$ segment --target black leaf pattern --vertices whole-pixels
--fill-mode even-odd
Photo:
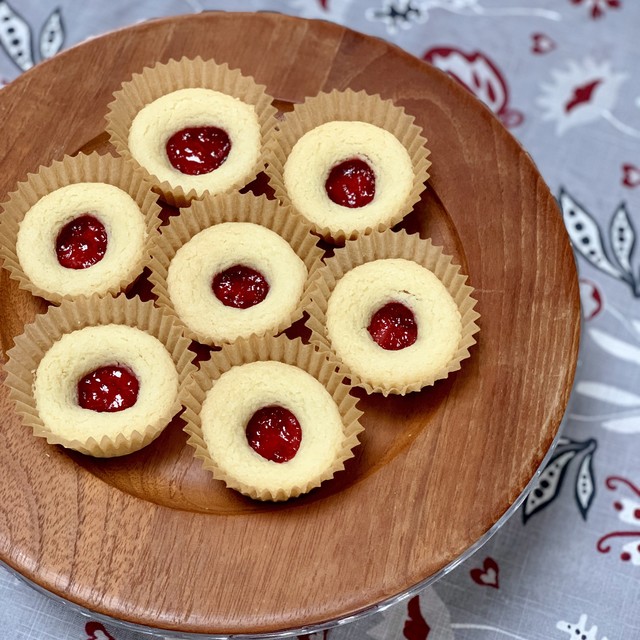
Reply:
[[[634,248],[636,236],[634,228],[630,219],[624,203],[618,207],[611,221],[610,232],[610,240],[614,255],[618,263],[627,274],[631,275],[632,272],[630,260]]]
[[[413,2],[413,0],[385,0],[383,8],[379,9],[370,8],[366,10],[365,15],[367,19],[373,21],[380,20],[385,23],[390,33],[396,33],[398,29],[408,29],[412,23],[423,21],[427,18],[427,9]]]
[[[525,523],[533,515],[544,508],[556,498],[560,490],[570,462],[576,455],[576,450],[566,450],[555,455],[542,472],[538,480],[536,487],[530,492],[525,501],[523,512],[523,519]]]
[[[597,448],[597,441],[593,439],[582,441],[573,440],[563,436],[559,440],[553,456],[538,478],[538,482],[525,500],[523,511],[523,523],[527,522],[529,518],[551,504],[558,496],[565,480],[566,474],[572,460],[583,454],[578,470],[575,485],[575,497],[582,517],[586,520],[587,514],[595,496],[595,485],[593,469],[593,455]]]
[[[14,63],[23,71],[30,69],[34,64],[31,45],[31,31],[27,22],[4,0],[0,0],[0,44]]]
[[[637,279],[633,273],[632,260],[636,238],[636,232],[630,216],[624,203],[620,204],[612,217],[609,232],[609,239],[617,267],[608,256],[603,241],[603,236],[595,219],[565,190],[561,188],[558,200],[561,208],[565,224],[575,250],[585,258],[595,267],[607,274],[628,284],[635,297],[640,297],[640,275]]]
[[[58,52],[63,46],[65,38],[65,33],[61,15],[60,9],[56,8],[46,21],[41,31],[39,41],[40,56],[42,60],[50,58]]]
[[[589,213],[582,207],[565,191],[561,189],[560,196],[560,205],[562,210],[564,222],[575,249],[594,266],[607,274],[619,279],[624,279],[623,273],[613,265],[606,255],[598,225]]]
[[[595,497],[595,482],[593,470],[593,452],[589,451],[581,460],[576,479],[575,492],[576,501],[581,514],[584,520],[586,520],[588,511]]]
[[[585,449],[585,443],[581,441],[577,441],[564,437],[560,437],[558,441],[554,455],[556,456],[567,451],[573,451],[577,453]]]

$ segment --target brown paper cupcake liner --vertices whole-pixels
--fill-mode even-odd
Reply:
[[[129,132],[134,118],[143,107],[166,94],[185,88],[202,88],[214,90],[238,98],[246,103],[254,105],[260,126],[263,147],[270,132],[277,123],[275,116],[277,111],[272,105],[273,98],[266,93],[266,87],[256,83],[252,77],[243,75],[239,69],[231,69],[227,63],[219,64],[212,60],[203,60],[200,56],[193,59],[183,58],[179,60],[174,59],[145,68],[123,84],[121,89],[114,93],[114,101],[108,105],[106,130],[118,153],[144,171],[148,179],[154,184],[154,188],[168,204],[178,207],[188,206],[191,200],[200,198],[194,188],[186,192],[181,186],[172,186],[166,181],[162,181],[142,167],[133,159],[128,147]],[[228,192],[236,190],[251,182],[265,166],[261,155],[252,172],[229,187]]]
[[[129,275],[100,295],[106,295],[116,293],[130,284],[142,273],[150,244],[160,223],[159,214],[161,209],[157,202],[157,197],[151,189],[151,184],[144,179],[144,174],[119,158],[94,152],[89,155],[66,156],[60,161],[56,161],[46,167],[41,167],[37,173],[28,175],[27,180],[17,185],[17,190],[9,194],[9,199],[2,205],[3,211],[0,223],[0,257],[11,278],[18,281],[20,287],[34,294],[57,304],[75,297],[45,290],[32,283],[21,267],[16,250],[17,237],[20,225],[26,214],[42,197],[64,186],[84,182],[95,182],[113,185],[128,193],[135,201],[145,217],[147,238],[146,247],[138,263],[131,268]]]
[[[182,396],[182,404],[186,407],[183,417],[187,422],[185,429],[189,436],[188,442],[195,450],[195,457],[202,460],[204,468],[212,472],[215,479],[222,480],[229,487],[258,500],[282,501],[306,493],[332,477],[337,472],[344,469],[344,462],[353,456],[352,449],[359,444],[358,435],[364,430],[359,421],[362,413],[357,407],[358,400],[350,394],[351,386],[344,383],[341,376],[336,373],[334,364],[310,345],[305,345],[299,340],[289,340],[284,336],[261,339],[240,340],[233,344],[225,346],[220,352],[213,353],[211,360],[203,364],[201,370],[193,375]],[[274,492],[245,484],[229,476],[219,468],[210,454],[203,436],[200,413],[208,392],[223,373],[235,366],[264,360],[272,360],[299,367],[322,383],[336,402],[344,427],[344,440],[334,464],[322,474],[309,479],[307,483],[295,487],[290,491],[281,490]]]
[[[50,307],[46,313],[38,316],[34,322],[26,326],[23,334],[16,338],[14,347],[8,352],[8,361],[4,367],[7,374],[6,383],[10,390],[10,395],[24,424],[32,429],[35,436],[44,438],[51,444],[57,444],[96,457],[112,457],[124,455],[139,450],[154,440],[181,409],[180,398],[189,376],[196,366],[191,363],[192,354],[188,349],[190,342],[183,336],[180,328],[171,316],[164,313],[149,302],[142,302],[137,298],[130,300],[123,295],[118,296],[79,298],[74,301],[65,301],[58,307]],[[99,441],[92,437],[82,440],[69,440],[52,433],[40,418],[33,393],[35,371],[47,351],[64,335],[89,326],[103,325],[120,324],[136,327],[157,338],[167,349],[179,373],[179,393],[169,413],[142,431],[134,431],[129,438],[120,433],[115,439],[105,436]]]
[[[277,197],[284,204],[291,204],[284,182],[284,166],[295,144],[303,135],[322,124],[333,121],[360,121],[369,123],[384,129],[394,135],[406,149],[412,161],[414,176],[412,189],[400,210],[385,222],[361,230],[333,232],[327,227],[322,227],[309,221],[315,231],[327,240],[340,244],[347,240],[376,231],[382,231],[395,225],[408,214],[419,200],[429,176],[428,169],[432,163],[427,159],[430,153],[426,146],[427,140],[423,137],[421,128],[415,124],[414,117],[406,113],[403,107],[396,106],[391,100],[384,100],[380,95],[370,95],[363,91],[356,92],[348,89],[344,91],[335,90],[330,93],[321,93],[294,107],[277,129],[271,132],[266,146],[267,162],[266,172]]]
[[[292,213],[291,209],[263,196],[235,193],[206,198],[193,202],[190,208],[181,210],[181,215],[173,218],[168,226],[162,228],[162,233],[157,236],[152,246],[149,265],[151,272],[149,279],[157,296],[157,302],[180,322],[186,335],[200,343],[214,345],[210,338],[189,328],[180,318],[175,310],[168,291],[167,280],[169,265],[179,249],[198,233],[209,227],[226,222],[244,222],[258,224],[273,231],[286,240],[307,267],[308,273],[307,283],[299,304],[290,314],[271,329],[255,335],[259,337],[281,333],[303,316],[303,306],[309,284],[315,271],[322,266],[323,251],[317,246],[317,237],[311,233],[311,229],[303,218]]]
[[[344,247],[336,250],[334,256],[326,260],[326,265],[315,273],[308,295],[305,308],[309,315],[307,326],[312,331],[311,342],[330,358],[341,373],[350,379],[353,385],[364,388],[368,394],[381,393],[386,397],[390,394],[403,395],[434,384],[438,380],[446,378],[450,373],[461,368],[461,362],[470,356],[469,349],[476,342],[475,335],[480,329],[477,323],[480,315],[475,309],[476,301],[472,296],[473,288],[466,284],[467,276],[460,272],[460,266],[452,264],[452,257],[444,254],[441,247],[434,246],[430,239],[422,240],[417,234],[409,235],[403,230],[396,232],[388,230],[382,233],[374,233],[346,243]],[[447,365],[432,377],[402,386],[393,385],[386,387],[371,384],[352,371],[334,352],[326,330],[326,313],[329,299],[338,281],[345,273],[362,264],[376,260],[402,258],[416,262],[434,273],[444,285],[458,307],[461,316],[462,334],[458,348]]]

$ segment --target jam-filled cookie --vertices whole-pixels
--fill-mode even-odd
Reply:
[[[186,431],[191,435],[190,443],[216,478],[244,494],[260,500],[285,500],[307,492],[333,476],[352,455],[361,428],[355,399],[349,393],[350,388],[327,359],[310,346],[281,337],[239,341],[212,354],[211,360],[203,364],[183,400],[186,410],[183,416],[187,421]]]
[[[307,219],[317,233],[328,239],[338,242],[392,226],[408,213],[419,198],[428,177],[429,153],[419,127],[414,124],[414,119],[390,101],[361,92],[346,91],[320,94],[295,107],[278,129],[272,132],[267,148],[268,160],[267,172],[277,197]]]
[[[158,214],[160,210],[150,184],[143,179],[142,174],[119,158],[91,154],[68,157],[41,170],[19,185],[6,204],[0,232],[4,265],[21,284],[36,294],[54,302],[83,295],[114,293],[126,287],[142,272],[151,240],[159,223]]]
[[[137,451],[158,437],[180,408],[179,392],[194,367],[186,339],[174,319],[152,304],[122,296],[92,297],[63,302],[40,316],[17,337],[6,364],[7,384],[24,423],[33,429],[34,434],[56,444],[96,457],[114,457]]]
[[[394,135],[379,127],[365,122],[332,121],[318,126],[307,133],[296,142],[284,166],[284,183],[291,202],[295,209],[317,228],[328,228],[332,234],[374,228],[387,222],[403,209],[412,189],[414,177],[411,159],[405,148]]]
[[[167,181],[172,187],[179,186],[186,191],[193,189],[199,197],[207,191],[213,194],[221,193],[248,179],[259,160],[261,152],[260,124],[254,106],[221,92],[202,88],[185,88],[165,95],[144,106],[134,118],[129,132],[128,145],[132,157],[161,182]]]
[[[302,316],[303,301],[310,275],[321,265],[322,252],[317,246],[317,239],[302,219],[275,201],[249,194],[224,194],[197,201],[172,220],[158,237],[151,251],[150,276],[158,302],[179,318],[189,336],[201,342],[216,345],[255,335],[274,335],[284,330]]]
[[[473,289],[466,284],[467,278],[441,249],[415,235],[388,230],[381,233],[376,232],[348,242],[326,261],[326,266],[317,271],[309,295],[307,326],[312,330],[311,341],[332,358],[343,375],[349,377],[354,385],[361,386],[369,393],[404,394],[432,384],[460,367],[460,362],[469,356],[468,348],[475,343],[474,335],[479,329],[476,323],[479,315],[474,309],[476,302],[471,296]]]
[[[255,334],[262,335],[280,324],[298,305],[308,276],[306,266],[286,241],[273,231],[253,223],[228,222],[211,227],[200,232],[179,249],[169,265],[167,280],[169,296],[180,319],[194,332],[215,343],[228,342]]]
[[[34,395],[37,408],[46,429],[59,438],[70,441],[80,441],[89,437],[99,442],[105,437],[114,441],[120,436],[129,440],[135,431],[143,432],[147,426],[172,417],[171,410],[177,400],[179,380],[175,365],[165,346],[155,337],[134,327],[119,325],[102,325],[84,328],[64,335],[49,348],[36,369],[34,381]]]
[[[107,115],[107,132],[120,155],[133,160],[147,173],[155,188],[169,204],[183,206],[207,193],[214,195],[240,188],[252,180],[264,166],[262,150],[267,135],[276,123],[272,98],[266,94],[264,87],[236,69],[230,70],[227,64],[218,65],[212,60],[182,58],[144,69],[141,74],[136,74],[115,93]]]
[[[442,283],[431,271],[412,261],[401,259],[383,259],[363,264],[347,272],[338,282],[329,299],[326,316],[326,331],[334,352],[353,372],[373,385],[382,387],[401,386],[432,378],[447,365],[457,350],[461,337],[461,317],[457,305]]]

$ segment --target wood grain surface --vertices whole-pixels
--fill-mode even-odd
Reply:
[[[67,452],[31,436],[16,417],[5,387],[0,391],[0,559],[45,589],[102,614],[154,627],[188,632],[261,633],[322,623],[364,610],[430,577],[458,557],[496,523],[524,489],[553,441],[568,399],[577,360],[579,325],[578,285],[573,257],[557,206],[527,154],[486,108],[453,80],[389,44],[328,23],[306,21],[273,14],[226,14],[217,12],[145,23],[80,45],[33,69],[0,92],[0,121],[3,133],[0,197],[38,166],[82,149],[109,148],[102,133],[107,104],[120,83],[145,66],[185,55],[213,57],[256,77],[278,100],[296,102],[321,90],[352,88],[380,94],[406,107],[424,129],[432,155],[430,188],[402,226],[441,243],[469,275],[479,301],[481,334],[462,370],[430,389],[402,398],[362,397],[365,431],[357,457],[331,482],[306,497],[281,505],[257,504],[223,488],[194,461],[178,420],[150,448],[122,459],[102,461]],[[45,303],[18,289],[4,271],[0,277],[0,343],[3,353]]]

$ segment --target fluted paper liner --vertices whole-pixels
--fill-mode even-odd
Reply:
[[[422,129],[414,123],[414,117],[406,113],[403,107],[396,106],[393,102],[378,95],[370,95],[363,91],[356,92],[348,89],[344,91],[335,90],[330,93],[321,93],[294,107],[277,129],[271,132],[266,146],[267,164],[266,172],[277,197],[284,204],[291,204],[284,182],[284,166],[295,144],[303,135],[322,124],[333,121],[359,121],[373,124],[393,134],[406,149],[411,159],[414,176],[412,188],[402,207],[386,221],[360,230],[333,232],[327,227],[322,227],[309,221],[316,232],[328,240],[341,244],[346,240],[392,227],[408,214],[419,200],[429,176],[428,169],[432,163],[427,159],[430,153],[426,146],[427,141],[422,135]]]
[[[352,387],[344,383],[342,377],[335,372],[335,366],[312,346],[303,344],[299,339],[293,341],[281,336],[258,339],[253,337],[247,340],[240,340],[212,354],[211,360],[203,363],[201,370],[192,377],[182,397],[182,404],[186,407],[182,417],[188,422],[185,429],[189,436],[188,442],[195,450],[195,457],[202,460],[204,468],[210,471],[216,479],[221,480],[229,487],[258,500],[282,501],[306,493],[332,477],[337,472],[344,469],[344,462],[353,456],[353,448],[359,444],[358,434],[364,430],[359,421],[362,412],[356,407],[358,400],[349,393]],[[223,472],[216,464],[204,440],[200,418],[200,413],[208,392],[219,378],[232,367],[256,361],[268,361],[272,360],[299,367],[321,382],[332,396],[339,410],[344,429],[344,440],[333,465],[323,473],[310,479],[306,484],[294,487],[290,492],[283,490],[272,492],[264,488],[246,485]]]
[[[94,296],[64,302],[58,307],[50,307],[46,313],[38,316],[34,322],[26,326],[23,334],[16,338],[14,347],[8,352],[8,361],[5,366],[7,377],[5,382],[10,389],[10,396],[24,424],[32,429],[35,436],[44,438],[51,444],[57,444],[96,457],[116,457],[137,451],[153,441],[181,409],[180,397],[189,375],[196,367],[190,362],[194,354],[188,350],[189,340],[183,336],[180,328],[170,316],[154,306],[151,302],[142,302],[137,298],[129,300],[124,295],[103,297]],[[99,441],[92,437],[82,440],[68,440],[50,432],[40,418],[33,393],[35,371],[46,353],[62,336],[85,327],[109,324],[121,324],[138,328],[155,337],[165,346],[175,365],[179,375],[179,393],[169,413],[142,431],[134,431],[129,438],[120,433],[115,439],[105,436]]]
[[[17,190],[9,194],[9,199],[2,205],[3,211],[0,223],[0,257],[11,278],[18,281],[20,287],[56,304],[77,297],[47,291],[33,284],[21,267],[16,250],[17,237],[20,225],[26,214],[42,197],[67,185],[85,182],[93,182],[109,184],[117,187],[126,192],[134,199],[145,218],[147,236],[145,248],[138,263],[132,266],[128,275],[101,295],[116,293],[130,284],[142,273],[150,244],[160,223],[159,214],[161,209],[157,202],[157,197],[151,189],[151,184],[145,180],[143,173],[121,159],[108,155],[100,155],[95,152],[89,155],[66,156],[61,160],[39,169],[37,173],[28,175],[26,181],[18,183]]]
[[[188,206],[191,200],[200,198],[194,188],[186,192],[181,186],[173,186],[166,181],[162,181],[139,165],[131,155],[128,145],[129,132],[134,118],[143,107],[168,93],[187,88],[201,88],[214,90],[237,98],[254,106],[260,127],[263,148],[270,131],[277,123],[275,116],[277,111],[272,105],[273,98],[266,93],[266,87],[256,83],[253,77],[244,75],[239,69],[231,69],[227,63],[219,64],[212,60],[204,60],[199,56],[194,59],[184,57],[179,60],[172,59],[167,62],[144,68],[141,73],[133,74],[131,80],[124,82],[120,90],[114,93],[114,101],[108,105],[106,131],[110,134],[110,139],[119,154],[143,170],[165,202],[176,207]],[[228,192],[236,190],[251,182],[264,167],[263,153],[251,172],[229,187]]]
[[[460,266],[452,264],[452,257],[444,254],[441,247],[434,246],[430,239],[423,240],[416,234],[409,235],[403,230],[396,232],[389,230],[382,233],[374,233],[346,243],[344,247],[336,250],[334,256],[326,260],[326,266],[316,271],[305,308],[309,315],[307,326],[312,331],[311,342],[330,358],[341,373],[350,379],[353,385],[364,388],[368,394],[381,393],[386,397],[390,394],[403,395],[434,384],[438,380],[446,378],[450,373],[461,368],[461,362],[470,356],[469,349],[476,341],[474,336],[480,329],[476,322],[481,315],[474,309],[476,301],[472,296],[473,288],[466,284],[467,276],[460,272]],[[431,377],[404,386],[392,385],[386,387],[371,384],[350,369],[332,349],[331,342],[326,331],[326,313],[329,299],[339,279],[350,270],[362,264],[376,260],[398,258],[414,261],[434,273],[443,284],[455,302],[461,315],[462,333],[458,348],[447,365]]]
[[[157,236],[152,247],[149,265],[152,273],[149,277],[158,302],[182,324],[185,335],[203,344],[215,344],[210,338],[194,331],[183,323],[175,310],[168,291],[167,276],[170,263],[179,249],[198,233],[209,227],[226,222],[242,222],[258,224],[275,232],[285,240],[304,263],[308,271],[307,283],[297,307],[270,330],[255,335],[259,337],[278,334],[302,317],[304,300],[314,272],[322,265],[323,252],[317,245],[317,237],[311,233],[311,229],[301,216],[294,215],[291,209],[263,196],[236,193],[207,197],[202,200],[194,201],[189,209],[182,209],[180,216],[171,218],[169,226],[162,228],[162,233]]]

